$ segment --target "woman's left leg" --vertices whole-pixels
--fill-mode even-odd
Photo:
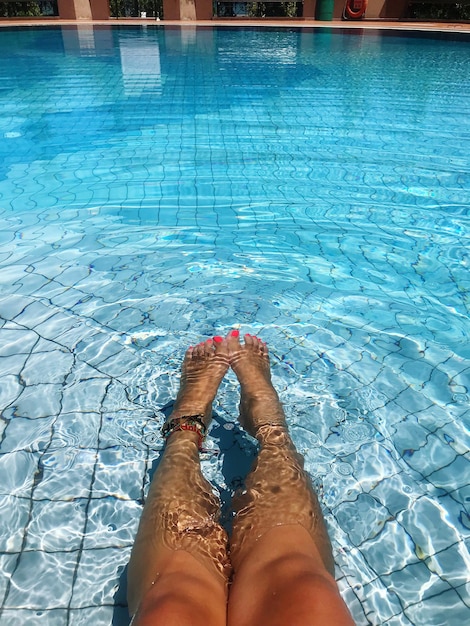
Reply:
[[[187,429],[173,431],[168,437],[164,453],[152,482],[143,512],[128,568],[128,600],[130,614],[134,615],[133,626],[160,624],[167,626],[225,626],[228,584],[231,568],[227,550],[227,535],[218,522],[219,502],[212,492],[211,486],[201,473],[198,446],[200,434]],[[193,425],[200,419],[208,426],[211,416],[213,399],[229,364],[227,342],[217,337],[189,349],[183,362],[181,384],[170,420],[187,416],[200,416],[194,420],[184,420],[178,423]]]

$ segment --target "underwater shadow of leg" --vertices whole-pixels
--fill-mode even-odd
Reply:
[[[220,495],[222,511],[220,522],[230,536],[233,516],[231,509],[231,502],[233,493],[244,486],[246,477],[251,470],[254,461],[258,453],[258,446],[237,423],[228,421],[214,413],[213,418],[214,422],[210,432],[212,437],[218,440],[220,452],[223,456],[222,467],[222,473],[225,480],[226,489],[217,485]]]
[[[131,618],[128,613],[127,596],[127,572],[128,566],[126,565],[119,578],[119,585],[113,599],[114,603],[112,626],[129,626]]]

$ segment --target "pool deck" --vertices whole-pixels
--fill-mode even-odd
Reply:
[[[401,21],[393,21],[384,19],[378,20],[367,19],[359,21],[345,21],[341,20],[323,21],[303,19],[295,20],[268,20],[222,19],[187,21],[162,20],[158,22],[152,18],[146,19],[77,20],[64,20],[53,18],[34,20],[22,18],[18,19],[0,19],[0,27],[23,26],[30,26],[73,25],[78,26],[101,25],[125,25],[158,24],[164,26],[183,26],[189,28],[197,26],[206,26],[245,27],[249,26],[264,27],[308,27],[361,29],[385,29],[454,32],[470,33],[470,23]]]

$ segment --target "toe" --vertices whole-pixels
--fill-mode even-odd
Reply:
[[[203,345],[203,352],[205,356],[209,356],[213,355],[214,351],[214,343],[212,338],[208,338],[202,345]]]
[[[194,359],[199,359],[205,356],[205,342],[200,342],[194,347],[192,352],[193,358]]]
[[[226,342],[230,353],[238,352],[241,348],[239,337],[239,331],[235,329],[228,332],[226,338]]]
[[[251,334],[245,334],[244,338],[245,346],[251,348],[256,345],[257,345],[257,340],[256,336],[252,336]]]
[[[229,351],[227,340],[226,338],[223,338],[219,336],[215,336],[214,338],[213,336],[214,345],[214,349],[216,354],[228,355]]]
[[[262,352],[263,350],[263,342],[259,337],[255,336],[253,336],[253,344],[254,346],[257,350]]]

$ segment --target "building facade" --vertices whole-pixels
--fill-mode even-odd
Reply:
[[[109,0],[57,0],[60,19],[79,20],[106,20],[110,18]],[[182,21],[207,20],[213,19],[213,0],[163,0],[164,19]],[[404,16],[408,4],[408,0],[369,0],[365,16],[369,19],[399,19]],[[315,19],[317,4],[320,0],[303,0],[303,19]],[[344,6],[344,0],[334,0],[333,19],[341,19]]]

